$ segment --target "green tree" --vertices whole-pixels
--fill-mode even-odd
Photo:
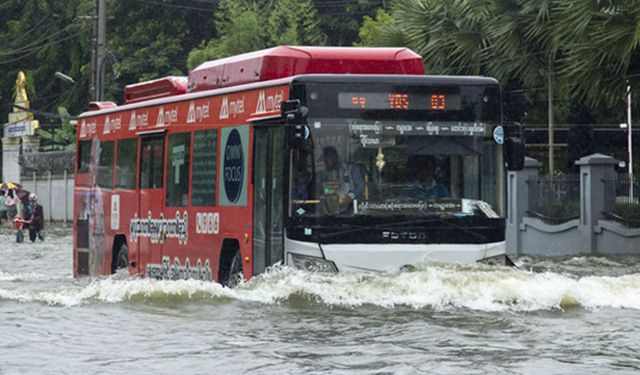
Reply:
[[[90,26],[83,17],[91,11],[91,0],[71,0],[63,2],[50,2],[34,0],[8,0],[0,3],[0,12],[3,20],[0,24],[0,97],[0,121],[4,123],[11,108],[11,96],[18,71],[24,71],[27,77],[27,87],[31,108],[43,111],[53,112],[58,104],[70,108],[73,113],[77,113],[86,108],[90,55]],[[77,83],[71,86],[54,78],[55,71],[60,71],[75,78]],[[43,118],[42,122],[51,123],[50,119]]]
[[[574,95],[585,100],[592,106],[603,104],[611,106],[621,106],[628,81],[632,86],[636,98],[640,93],[640,29],[640,0],[606,0],[602,1],[576,0],[568,2],[559,1],[557,6],[562,22],[558,24],[554,32],[557,43],[567,45],[564,65],[560,72],[572,86]]]
[[[510,1],[505,0],[500,7],[492,1],[474,0],[456,0],[444,2],[435,0],[395,0],[391,8],[392,21],[377,22],[375,36],[368,44],[383,46],[387,45],[408,46],[424,57],[427,74],[439,74],[494,75],[510,90],[524,93],[521,76],[511,67],[499,71],[500,64],[491,65],[495,55],[502,50],[511,58],[518,53],[517,46],[525,42],[519,39],[518,22],[512,22],[508,25],[500,25],[500,30],[493,31],[496,17],[508,17],[500,12],[507,12],[512,19],[518,19],[517,9],[509,9]],[[506,107],[506,113],[510,119],[521,121],[525,110],[522,99],[509,97],[509,101],[513,100],[515,108]],[[508,35],[508,40],[500,41],[500,45],[492,45],[492,38],[497,38],[498,31]],[[529,104],[537,99],[535,91],[533,97],[527,95]],[[508,57],[496,59],[503,64],[507,64]],[[361,31],[366,32],[367,21]]]
[[[363,17],[374,17],[379,9],[386,9],[390,1],[386,0],[350,0],[346,1],[338,0],[313,0],[314,7],[317,11],[317,18],[318,26],[327,37],[326,44],[332,46],[351,46],[359,40],[359,31],[363,21]]]
[[[91,69],[92,30],[95,18],[94,0],[49,1],[35,0],[7,0],[0,3],[0,13],[4,22],[0,22],[0,88],[0,117],[5,123],[9,111],[12,91],[18,71],[24,71],[27,77],[29,98],[33,109],[43,112],[54,112],[57,106],[65,107],[73,114],[79,114],[87,108]],[[187,73],[187,52],[213,36],[215,31],[213,27],[203,27],[212,17],[217,8],[213,5],[187,6],[169,2],[141,1],[107,1],[107,24],[106,99],[122,103],[123,87],[128,84],[169,75],[183,75]],[[53,77],[57,70],[74,78],[76,82],[72,86]],[[61,122],[52,117],[37,116],[43,125],[55,125]],[[48,137],[57,141],[69,138],[57,135]]]
[[[364,16],[362,25],[358,33],[360,40],[354,43],[355,46],[374,46],[397,45],[401,44],[403,40],[396,40],[388,38],[389,32],[393,26],[393,17],[383,9],[379,9],[376,13],[375,19],[368,16]],[[393,35],[397,35],[395,32]]]
[[[505,83],[514,83],[511,91],[505,92],[506,105],[509,105],[515,93],[522,93],[526,106],[527,120],[530,124],[567,123],[571,103],[570,86],[557,71],[561,70],[566,46],[558,42],[553,33],[561,19],[556,8],[557,0],[494,0],[490,3],[489,12],[492,22],[485,27],[486,43],[483,52],[483,59],[487,66],[486,73],[495,77]],[[548,109],[551,100],[553,117],[549,118]]]
[[[224,1],[219,4],[220,9],[215,15],[215,28],[219,37],[209,40],[206,44],[202,41],[199,47],[191,50],[188,56],[188,68],[192,69],[203,62],[210,60],[238,54],[254,50],[265,48],[267,39],[261,24],[260,14],[255,3],[251,4],[242,4],[238,2],[228,1]]]
[[[67,109],[63,107],[58,107],[58,116],[60,120],[60,127],[49,129],[38,128],[37,133],[42,139],[41,145],[44,150],[71,150],[75,149],[76,130],[75,123],[72,118]]]
[[[327,37],[318,29],[316,12],[309,0],[298,1],[294,0],[244,0],[240,1],[222,0],[216,13],[215,26],[218,36],[194,49],[189,53],[188,64],[190,70],[205,61],[230,56],[283,44],[301,45],[300,44],[323,45]]]
[[[474,74],[485,74],[494,76],[515,91],[524,93],[529,113],[538,122],[544,122],[545,100],[551,74],[556,108],[560,118],[567,118],[571,107],[582,102],[589,107],[598,108],[620,104],[626,80],[630,81],[634,89],[640,82],[640,0],[606,0],[602,1],[584,0],[567,1],[559,0],[394,0],[391,7],[392,22],[379,23],[381,30],[376,32],[381,36],[402,33],[394,40],[401,41],[424,56],[427,71],[431,73]],[[365,22],[362,31],[366,33],[371,23]],[[370,43],[381,46],[380,37]],[[609,118],[609,122],[618,122]]]
[[[108,14],[107,53],[107,98],[121,103],[123,96],[123,87],[130,84],[171,75],[187,75],[187,52],[196,47],[204,40],[212,37],[215,31],[213,27],[205,27],[214,14],[216,8],[202,6],[197,8],[177,5],[169,2],[119,1],[109,2]]]

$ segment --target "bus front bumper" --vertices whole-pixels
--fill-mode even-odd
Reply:
[[[289,265],[310,271],[331,272],[392,271],[430,262],[441,263],[475,264],[479,262],[498,265],[509,265],[510,261],[505,252],[505,241],[485,244],[330,244],[320,245],[315,243],[287,240],[287,261]]]

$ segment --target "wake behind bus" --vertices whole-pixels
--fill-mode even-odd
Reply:
[[[125,103],[95,102],[78,119],[74,204],[73,276],[110,274],[126,267],[130,274],[163,279],[202,279],[233,285],[279,264],[315,272],[393,271],[429,261],[469,263],[480,262],[509,263],[505,253],[505,169],[521,169],[524,157],[520,126],[503,122],[500,85],[495,79],[486,77],[425,75],[422,58],[407,48],[278,47],[204,63],[190,72],[188,77],[167,77],[125,86]]]

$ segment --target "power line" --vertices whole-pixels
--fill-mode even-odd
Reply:
[[[41,49],[51,45],[56,44],[75,37],[83,33],[84,33],[84,31],[80,31],[78,32],[63,38],[53,41],[51,41],[47,43],[37,47],[35,47],[30,51],[25,53],[24,55],[14,58],[8,60],[0,61],[0,65],[2,65],[17,61],[18,61],[33,54],[37,52]]]
[[[205,11],[209,12],[210,11],[214,11],[217,9],[215,8],[207,8],[195,7],[191,6],[177,5],[172,3],[168,3],[160,2],[149,0],[133,0],[135,1],[149,5],[156,5],[163,6],[180,9],[190,10]]]
[[[10,41],[10,43],[14,44],[14,45],[20,42],[29,35],[40,28],[40,24],[49,18],[49,17],[53,11],[53,9],[52,9],[46,14],[37,22],[29,29],[24,32],[23,32],[18,36]],[[56,20],[58,21],[53,21],[43,26],[43,28],[50,25],[57,23],[58,23],[62,20]]]
[[[20,48],[9,51],[5,53],[0,53],[0,56],[8,56],[30,51],[30,50],[34,49],[38,49],[42,47],[37,45],[37,44],[42,42],[46,42],[52,38],[65,32],[72,26],[77,23],[76,19],[63,28],[51,34],[47,34],[42,38],[25,45]]]
[[[196,2],[203,3],[211,5],[217,5],[219,2],[219,0],[188,0],[191,1]]]
[[[339,0],[335,1],[322,1],[324,2],[314,4],[314,8],[325,8],[338,7],[348,5],[361,5],[358,0]],[[366,6],[373,6],[377,7],[380,5],[384,5],[384,0],[380,0],[376,1],[370,1]]]
[[[36,23],[31,26],[28,30],[20,32],[20,35],[17,36],[10,41],[11,43],[15,43],[19,42],[27,36],[33,32],[39,29],[64,21],[64,18],[61,18],[48,23],[40,27],[40,24],[46,20],[51,18],[51,16],[54,12],[58,10],[62,10],[62,7],[56,9],[53,5]],[[54,5],[59,4],[63,4],[63,2],[54,2],[53,1]],[[77,10],[82,11],[81,7]],[[194,1],[199,1],[197,0],[191,0]],[[85,8],[91,8],[90,7]]]
[[[43,116],[51,118],[64,119],[75,119],[78,117],[74,116],[62,116],[59,114],[42,111],[26,108],[16,104],[12,104],[12,107],[15,108],[20,109],[18,110],[29,112],[34,114]]]
[[[59,102],[72,95],[79,91],[88,91],[86,84],[88,80],[88,77],[83,77],[75,83],[73,88],[58,93],[55,97],[49,95],[47,98],[53,98],[45,104],[40,106],[39,107],[47,111],[51,110],[55,104],[56,105],[59,106]]]

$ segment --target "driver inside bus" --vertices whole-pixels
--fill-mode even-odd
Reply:
[[[341,164],[336,148],[332,146],[323,147],[323,153],[324,171],[318,173],[316,182],[318,186],[316,190],[324,197],[324,202],[323,206],[327,214],[337,214],[348,210],[351,206],[353,200],[362,198],[365,188],[365,183],[363,175],[360,168],[356,165],[345,167]]]

